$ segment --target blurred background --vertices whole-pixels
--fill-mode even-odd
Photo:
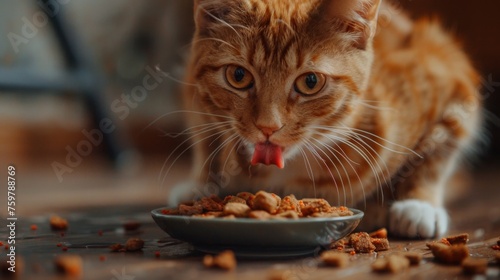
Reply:
[[[54,211],[58,208],[110,205],[128,203],[165,203],[168,188],[183,179],[183,168],[176,166],[165,176],[164,160],[183,139],[170,137],[166,134],[182,130],[181,114],[166,114],[180,109],[180,81],[183,76],[183,65],[189,51],[189,42],[193,32],[192,0],[106,0],[53,0],[44,8],[40,1],[16,0],[0,0],[0,180],[9,163],[17,167],[19,206],[25,215],[41,211]],[[473,166],[477,169],[494,168],[500,159],[500,127],[494,116],[500,116],[500,54],[499,49],[500,1],[432,0],[396,0],[412,17],[437,16],[459,39],[483,77],[483,94],[489,120],[485,125],[490,142]],[[97,126],[111,133],[100,134],[95,130]],[[185,168],[188,161],[183,157],[180,161]],[[5,191],[0,191],[0,201],[5,198]],[[55,27],[52,23],[54,19],[59,20]]]

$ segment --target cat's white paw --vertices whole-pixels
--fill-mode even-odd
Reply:
[[[444,235],[448,228],[448,216],[445,209],[440,207],[435,207],[428,203],[420,200],[410,199],[412,200],[407,200],[395,202],[390,209],[389,222],[390,233],[401,237],[416,238],[435,238]]]

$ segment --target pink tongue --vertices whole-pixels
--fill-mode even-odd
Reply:
[[[251,162],[252,165],[256,165],[260,163],[268,165],[274,164],[280,168],[284,168],[284,161],[282,155],[282,147],[267,142],[263,143],[256,144],[253,156]]]

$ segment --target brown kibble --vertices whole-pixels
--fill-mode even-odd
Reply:
[[[324,251],[320,256],[321,260],[327,265],[335,267],[339,267],[339,268],[347,266],[349,263],[349,255],[344,253],[339,252],[335,250],[327,250],[329,251]]]
[[[144,242],[142,239],[138,238],[129,238],[126,242],[124,247],[126,251],[131,252],[137,251],[141,250],[144,246]]]
[[[464,273],[467,274],[471,275],[478,274],[485,274],[487,267],[488,263],[488,259],[478,258],[474,258],[468,257],[462,261],[461,265]]]
[[[139,222],[135,221],[128,221],[123,224],[123,229],[124,227],[125,231],[135,231],[139,229],[141,225]],[[101,230],[101,234],[102,236],[102,232]]]
[[[184,204],[180,204],[178,208],[178,213],[181,215],[191,216],[192,215],[202,214],[203,212],[203,207],[200,205],[194,205],[192,206]]]
[[[241,192],[237,194],[237,197],[241,198],[245,200],[247,205],[251,208],[253,208],[253,202],[255,198],[255,195],[249,192]]]
[[[55,216],[51,216],[49,221],[50,223],[51,228],[54,230],[65,230],[68,228],[68,224],[67,220],[61,217],[57,216],[53,215]]]
[[[258,191],[260,192],[257,192],[253,201],[253,210],[262,210],[266,211],[271,214],[275,214],[277,211],[279,207],[281,200],[281,198],[275,194],[269,193],[262,191]]]
[[[386,228],[382,228],[378,230],[373,232],[369,233],[369,236],[373,238],[386,238],[388,237],[388,233]]]
[[[389,242],[388,239],[384,238],[371,238],[370,240],[373,245],[375,246],[375,250],[376,252],[389,250],[390,248]]]
[[[300,209],[301,212],[303,216],[309,216],[315,213],[324,212],[330,212],[331,208],[332,208],[328,202],[326,200],[322,199],[303,199],[299,201]]]
[[[292,211],[296,212],[297,214],[301,213],[300,210],[299,202],[293,194],[291,195],[285,196],[281,201],[278,211],[278,213],[282,213]]]
[[[445,237],[445,238],[448,242],[450,245],[467,244],[469,240],[469,234],[467,233],[463,233],[457,235]]]
[[[207,255],[203,258],[203,263],[205,267],[215,267],[220,268],[226,270],[233,270],[236,266],[237,264],[235,256],[233,252],[229,250],[227,250],[222,252],[215,256]]]
[[[290,210],[289,211],[283,212],[280,213],[275,216],[278,217],[290,219],[299,219],[299,215],[296,211]]]
[[[264,220],[270,219],[272,216],[272,215],[265,211],[261,210],[256,210],[249,212],[248,217],[250,218]]]
[[[290,270],[278,269],[274,269],[269,272],[268,280],[286,280],[297,279],[297,278],[294,273]]]
[[[384,273],[382,272],[398,273],[405,270],[409,268],[410,264],[410,261],[406,258],[402,256],[398,255],[391,255],[386,258],[382,259],[380,258],[375,261],[372,265],[372,270],[376,272],[379,272]]]
[[[233,215],[237,217],[246,217],[251,210],[250,207],[245,204],[240,203],[236,202],[228,202],[224,207],[223,211],[224,215]]]
[[[214,200],[213,198],[209,197],[205,197],[200,200],[196,202],[195,201],[195,206],[199,204],[202,208],[204,212],[211,212],[222,211],[223,206],[219,203]]]
[[[407,252],[402,255],[405,257],[410,261],[410,265],[419,265],[423,257],[422,254],[415,252]]]
[[[370,253],[372,252],[377,248],[371,243],[371,239],[368,233],[364,232],[358,232],[360,233],[355,233],[350,236],[349,242],[353,248],[356,252],[357,253]]]
[[[117,244],[114,244],[109,247],[112,253],[113,252],[118,252],[122,250],[123,249],[124,249],[123,245],[119,243],[115,243]]]
[[[82,259],[80,256],[76,255],[68,255],[64,254],[64,255],[57,256],[54,261],[55,266],[56,268],[59,272],[69,276],[80,276],[82,273]]]
[[[225,205],[229,203],[238,203],[247,205],[247,204],[246,200],[237,196],[235,196],[229,195],[228,197],[227,195],[222,203],[224,205]],[[223,210],[218,210],[221,211]]]
[[[432,244],[431,248],[432,253],[436,259],[438,261],[442,263],[449,264],[460,264],[463,260],[469,256],[469,252],[468,247],[462,244],[458,245],[454,245],[448,246],[437,242]]]

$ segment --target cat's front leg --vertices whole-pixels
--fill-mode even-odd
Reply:
[[[453,134],[453,130],[443,125],[437,125],[432,132],[439,131],[441,136],[438,142],[431,132],[417,150],[423,157],[410,159],[402,166],[395,178],[396,201],[391,206],[389,212],[389,229],[392,234],[403,237],[414,238],[433,238],[441,236],[447,232],[449,224],[449,218],[444,207],[445,196],[447,192],[453,192],[453,186],[450,186],[450,179],[455,172],[462,153],[465,146],[460,145],[460,140],[466,143],[465,139],[459,139]],[[442,134],[443,131],[448,133]]]

